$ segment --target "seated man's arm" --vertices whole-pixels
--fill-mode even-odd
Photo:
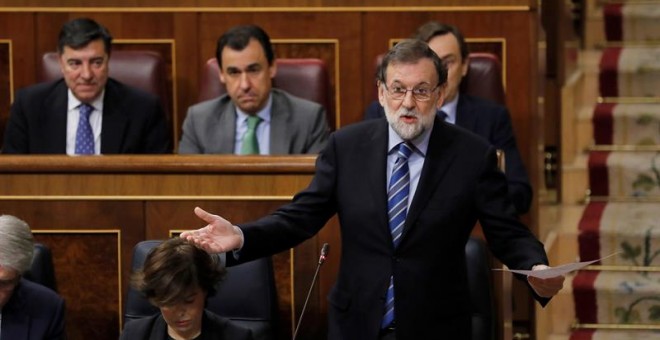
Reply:
[[[310,154],[317,154],[322,151],[325,147],[328,139],[330,130],[328,124],[326,111],[323,107],[319,106],[318,110],[312,115],[312,119],[311,126],[310,135],[308,139],[308,146],[306,151],[305,149],[305,153]]]
[[[158,98],[154,96],[152,104],[151,102],[150,116],[147,117],[148,121],[146,128],[145,146],[144,153],[149,154],[163,154],[172,153],[172,130],[168,124],[164,110]]]
[[[25,154],[29,153],[29,128],[28,119],[26,115],[24,101],[22,98],[22,92],[19,91],[14,102],[11,106],[9,119],[4,132],[4,139],[2,147],[2,153],[9,154]]]
[[[204,152],[200,145],[196,131],[194,116],[193,111],[193,107],[190,107],[187,112],[182,128],[182,134],[180,142],[179,141],[178,152],[180,154],[200,154],[204,153]]]

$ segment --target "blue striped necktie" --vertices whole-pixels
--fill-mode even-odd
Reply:
[[[94,109],[90,104],[82,103],[79,107],[79,120],[77,129],[76,133],[75,148],[75,154],[90,155],[95,154],[94,137],[93,131],[89,120],[90,116]]]
[[[389,225],[393,242],[395,248],[399,245],[406,218],[408,202],[410,176],[408,164],[408,159],[414,150],[406,143],[400,143],[398,151],[398,157],[395,163],[390,180],[388,192],[388,207]],[[391,325],[395,318],[394,311],[394,288],[393,277],[391,275],[386,297],[385,312],[382,322],[381,327],[385,328]]]

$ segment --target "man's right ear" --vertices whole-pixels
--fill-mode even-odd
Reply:
[[[380,86],[383,84],[380,80],[377,80],[376,85],[377,86],[378,100],[381,106],[385,107],[386,103],[385,92],[386,91],[384,86]]]
[[[218,72],[218,76],[221,83],[224,84],[226,83],[225,77],[224,76],[222,70],[219,69]]]

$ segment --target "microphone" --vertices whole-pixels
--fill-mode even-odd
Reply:
[[[319,272],[321,266],[325,261],[329,251],[329,243],[324,243],[321,249],[321,252],[316,269],[310,286],[298,321],[291,340],[295,340],[300,326],[307,306],[309,300]]]

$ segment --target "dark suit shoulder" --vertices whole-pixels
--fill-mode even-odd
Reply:
[[[490,100],[465,94],[461,94],[459,98],[459,115],[461,114],[460,112],[464,109],[476,110],[482,114],[491,116],[496,115],[500,118],[503,116],[509,117],[508,110],[505,106]]]
[[[371,103],[367,108],[364,113],[363,118],[365,120],[383,118],[385,117],[385,113],[383,107],[381,106],[379,101],[375,100],[371,102]]]
[[[22,296],[28,299],[28,301],[33,302],[37,305],[41,305],[46,304],[50,305],[62,303],[63,299],[59,295],[49,288],[44,286],[37,283],[32,282],[26,279],[22,279],[20,282],[20,287],[18,290]]]
[[[448,139],[452,140],[454,144],[460,145],[462,149],[469,150],[473,148],[484,150],[491,148],[491,144],[481,136],[475,132],[454,124],[447,123],[438,119],[436,119],[434,127],[434,134],[436,129]]]
[[[491,100],[462,93],[459,98],[463,98],[466,102],[468,102],[473,105],[476,105],[484,107],[501,108],[505,108],[505,106]]]
[[[212,328],[212,335],[223,335],[219,339],[253,340],[252,332],[248,329],[240,326],[236,324],[229,319],[220,316],[210,311],[206,310],[204,315],[207,319],[205,325],[205,329],[210,331]]]
[[[138,319],[131,320],[126,323],[122,332],[119,339],[132,340],[147,339],[151,332],[157,319],[162,316],[160,313],[151,316],[145,317]]]
[[[16,93],[16,100],[19,100],[19,98],[24,98],[28,100],[35,100],[33,99],[43,100],[47,96],[53,93],[60,92],[66,93],[67,88],[66,84],[62,78],[58,80],[52,81],[39,83],[25,87],[19,89]]]
[[[63,298],[49,288],[22,278],[19,284],[5,307],[7,312],[11,313],[12,308],[17,312],[35,316],[44,315],[44,319],[49,319],[50,316],[63,311],[64,307],[64,302]]]
[[[151,93],[135,87],[126,84],[118,81],[112,78],[108,78],[105,89],[107,93],[114,93],[120,95],[122,99],[136,99],[153,101],[158,102],[159,98],[155,95]]]
[[[344,126],[340,129],[333,132],[334,138],[339,139],[350,138],[348,139],[357,138],[371,138],[374,134],[381,133],[387,133],[388,122],[384,119],[371,119],[367,120],[361,121]]]

